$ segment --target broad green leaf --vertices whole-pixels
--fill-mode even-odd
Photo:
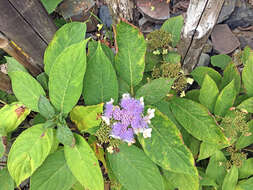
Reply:
[[[49,79],[47,74],[44,72],[42,73],[40,73],[36,78],[39,83],[40,83],[44,90],[48,91],[48,83]]]
[[[196,68],[191,72],[191,74],[196,82],[197,82],[201,87],[204,80],[205,75],[208,74],[215,82],[218,87],[220,84],[220,82],[222,78],[220,74],[216,71],[213,69],[209,67],[201,66],[200,66]]]
[[[224,181],[222,185],[222,190],[234,190],[236,186],[238,179],[238,169],[234,164],[232,167],[226,175],[224,179]]]
[[[202,189],[206,189],[202,187],[204,187],[208,186],[215,187],[217,189],[218,189],[218,185],[216,184],[215,180],[212,179],[205,174],[204,171],[201,171],[202,168],[198,168],[200,181],[200,187],[201,185]],[[212,189],[213,189],[213,188],[209,188]]]
[[[104,102],[110,101],[111,97],[112,98],[117,102],[118,98],[118,83],[116,73],[110,61],[106,55],[103,51],[101,47],[101,44],[99,43],[96,50],[95,54],[89,59],[87,66],[86,74],[85,74],[83,82],[83,94],[84,100],[86,105],[91,105],[98,104]]]
[[[179,190],[198,190],[199,186],[199,179],[198,175],[189,175],[180,173],[176,173],[169,171],[163,169],[162,171],[163,175],[164,176],[166,181],[167,181],[173,185],[173,187],[179,188]]]
[[[7,62],[7,68],[8,74],[9,74],[14,71],[21,71],[25,72],[29,73],[28,72],[24,66],[22,65],[16,60],[12,57],[5,56],[5,58]]]
[[[66,24],[57,31],[54,36],[52,40],[49,44],[45,52],[44,57],[45,72],[49,75],[52,67],[54,63],[57,63],[56,58],[62,53],[65,48],[67,48],[72,45],[80,42],[84,40],[85,39],[86,29],[86,25],[85,23],[77,22],[72,22],[67,24]],[[69,63],[74,63],[74,61],[70,61]],[[71,65],[73,64],[68,64]]]
[[[184,19],[182,15],[178,16],[177,16],[169,18],[168,20],[164,22],[161,28],[161,30],[163,30],[170,33],[172,36],[172,46],[175,47],[180,40],[181,32],[184,22]]]
[[[82,132],[87,132],[89,129],[100,125],[101,121],[101,117],[97,117],[103,113],[103,103],[101,103],[101,104],[89,106],[77,106],[70,112],[70,116],[71,120],[75,123],[78,129]]]
[[[0,190],[13,190],[15,188],[13,179],[11,177],[7,169],[8,168],[2,168],[4,169],[0,169]]]
[[[219,92],[219,90],[216,84],[212,78],[207,74],[206,75],[203,82],[200,90],[199,99],[200,103],[207,107],[211,113],[213,113],[216,100],[218,96]]]
[[[0,159],[3,157],[6,150],[6,145],[4,143],[4,138],[7,138],[1,135],[0,136]]]
[[[121,144],[119,147],[119,152],[112,154],[107,154],[113,173],[119,182],[128,190],[138,190],[142,189],[149,190],[164,190],[163,180],[157,167],[145,154],[142,150],[133,145],[129,146],[126,144]]]
[[[130,87],[129,86],[123,79],[119,78],[118,78],[119,92],[119,96],[121,96],[126,93],[130,93]]]
[[[75,137],[76,141],[76,145],[74,147],[64,146],[64,151],[67,164],[72,173],[81,184],[88,189],[95,190],[104,190],[104,183],[102,174],[100,169],[99,164],[94,152],[92,150],[88,144],[82,136],[76,134]]]
[[[127,82],[131,89],[135,86],[142,80],[145,65],[145,61],[146,45],[147,47],[144,37],[137,28],[135,28],[129,24],[122,21],[117,25],[116,32],[116,40],[118,51],[115,58],[115,64],[116,70],[119,76],[126,82]]]
[[[174,79],[170,79],[168,80],[164,78],[161,78],[153,80],[152,81],[139,88],[136,93],[136,97],[138,98],[143,97],[145,102],[148,104],[154,104],[158,102],[168,94],[174,81]]]
[[[218,55],[212,56],[211,59],[211,63],[213,66],[221,68],[223,71],[227,66],[228,64],[232,62],[232,58],[229,56],[224,54],[220,54]]]
[[[12,86],[13,91],[18,100],[24,104],[29,108],[34,111],[38,112],[38,102],[41,95],[45,96],[45,93],[42,87],[41,86],[32,76],[25,72],[21,71],[15,71],[10,73]]]
[[[147,51],[145,55],[145,72],[148,72],[153,70],[155,66],[161,62],[162,60],[161,56],[157,55],[154,55],[153,52],[151,52]]]
[[[242,165],[239,169],[239,179],[247,178],[252,175],[253,175],[253,158],[248,158],[248,159],[243,161]]]
[[[240,181],[236,187],[236,190],[252,190],[253,188],[253,177],[249,178],[250,179]]]
[[[197,175],[197,171],[194,165],[194,159],[191,153],[183,143],[181,134],[177,128],[166,116],[156,109],[155,116],[151,121],[152,134],[151,138],[144,139],[142,135],[139,135],[138,138],[145,152],[151,160],[160,166],[165,169],[173,172],[191,175]]]
[[[66,123],[64,124],[57,124],[57,131],[56,135],[58,140],[60,140],[58,141],[66,146],[70,146],[73,147],[75,144],[75,139],[72,132],[69,128],[67,124]]]
[[[102,43],[100,43],[102,49],[105,54],[110,61],[113,66],[115,65],[115,57],[113,52],[111,48],[110,48],[104,44]],[[94,56],[98,46],[99,42],[95,41],[90,41],[88,44],[88,56],[87,60],[89,61],[90,58]]]
[[[77,181],[72,187],[70,190],[85,190],[85,188]]]
[[[50,15],[56,8],[61,1],[64,1],[62,0],[41,0],[42,3],[45,8]]]
[[[212,144],[206,142],[202,142],[200,146],[200,152],[198,157],[198,161],[205,159],[211,156],[217,152],[215,151],[222,149],[226,147],[226,145],[222,145]]]
[[[234,101],[234,106],[238,106],[240,104],[245,100],[249,98],[248,95],[244,94],[237,96],[235,102]]]
[[[253,96],[253,73],[252,75],[253,71],[253,51],[251,51],[249,56],[248,57],[248,61],[247,59],[245,66],[244,64],[244,68],[242,72],[242,77],[243,83],[247,93],[247,95],[252,96]]]
[[[7,165],[10,174],[15,181],[17,185],[18,185],[33,174],[37,168],[41,165],[50,153],[54,138],[53,129],[44,130],[42,124],[38,124],[26,130],[19,135],[13,144],[9,153]]]
[[[239,72],[235,64],[233,63],[229,63],[231,64],[228,64],[223,73],[223,77],[221,81],[220,89],[222,89],[226,86],[233,80],[234,80],[235,89],[237,94],[240,92],[241,84],[241,77]]]
[[[83,86],[83,80],[84,74],[86,70],[86,44],[88,40],[84,40],[83,42],[77,43],[66,48],[57,58],[54,65],[52,66],[51,71],[49,77],[49,93],[50,99],[52,103],[56,109],[64,114],[66,114],[71,111],[74,106],[78,101],[81,95],[82,90]]]
[[[215,144],[224,144],[228,143],[224,135],[219,127],[214,120],[212,116],[211,116],[206,108],[200,104],[193,101],[187,99],[177,98],[173,98],[170,102],[171,109],[178,122],[191,134],[198,139],[207,142]]]
[[[224,178],[226,174],[226,164],[227,160],[223,153],[221,151],[217,150],[215,154],[211,156],[210,160],[209,161],[206,171],[206,175],[212,179],[214,179],[215,180],[217,184],[221,185],[223,182]]]
[[[175,52],[168,52],[167,54],[163,55],[163,60],[167,63],[176,64],[180,63],[181,59],[181,58],[180,54],[179,54]]]
[[[244,65],[245,65],[249,57],[252,53],[253,52],[251,48],[248,46],[246,46],[243,51],[242,56],[242,61]]]
[[[237,108],[246,110],[248,111],[246,112],[253,113],[253,97],[251,97],[245,100],[239,105],[238,104]]]
[[[224,117],[225,115],[229,110],[229,108],[233,106],[236,96],[236,92],[235,88],[234,81],[233,79],[220,93],[215,104],[214,112],[215,114],[216,115]]]
[[[30,186],[31,190],[69,190],[76,181],[75,177],[73,176],[66,163],[63,150],[60,150],[56,152],[48,156],[48,157],[40,168],[38,168],[32,176],[30,180]]]
[[[246,136],[242,134],[239,138],[236,143],[236,147],[237,149],[241,149],[246,147],[252,144],[253,142],[253,120],[252,120],[248,122],[249,132],[251,134]]]
[[[39,99],[38,105],[39,113],[44,117],[47,119],[51,119],[55,114],[55,111],[48,99],[44,96],[41,95]]]
[[[200,102],[199,101],[200,90],[198,89],[192,89],[194,90],[187,91],[187,92],[184,98],[192,100],[196,102]]]
[[[6,136],[9,133],[15,130],[26,118],[29,115],[30,111],[29,109],[25,107],[22,103],[18,102],[13,102],[13,103],[9,105],[7,104],[3,107],[0,110],[0,136],[2,135]]]

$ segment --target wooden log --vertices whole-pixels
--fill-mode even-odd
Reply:
[[[11,93],[12,92],[11,83],[9,77],[5,74],[0,71],[0,88],[3,92],[4,91],[8,93]]]
[[[19,48],[10,41],[2,34],[0,32],[0,48],[4,50],[7,53],[14,58],[21,64],[28,69],[33,76],[37,76],[38,74],[42,72],[42,70],[38,65],[34,65],[32,61],[28,61],[30,60],[28,56],[23,53]]]
[[[33,64],[43,68],[43,58],[44,52],[49,42],[52,38],[56,28],[53,23],[45,12],[45,10],[40,3],[36,0],[21,0],[17,1],[11,0],[0,0],[0,31],[6,36],[14,42],[19,47],[29,56],[30,60]]]
[[[182,33],[182,39],[179,45],[178,49],[182,57],[183,69],[186,74],[189,74],[197,64],[201,53],[205,44],[207,41],[217,21],[220,12],[224,2],[224,0],[190,0],[190,4],[188,8],[184,27]]]

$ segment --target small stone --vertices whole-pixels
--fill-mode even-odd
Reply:
[[[219,16],[218,19],[217,23],[220,23],[228,19],[229,17],[233,12],[235,8],[236,2],[238,0],[225,0],[225,1]]]
[[[110,28],[112,24],[113,20],[112,22],[112,17],[109,10],[108,6],[102,5],[99,10],[99,17],[105,25],[106,27]]]
[[[199,59],[199,61],[197,65],[198,66],[208,66],[210,62],[210,56],[208,54],[204,53],[202,53]]]

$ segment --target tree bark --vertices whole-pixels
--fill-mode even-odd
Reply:
[[[182,39],[179,45],[178,49],[182,57],[183,65],[183,69],[185,74],[189,74],[197,64],[201,53],[205,44],[207,41],[216,23],[222,7],[225,0],[190,0],[190,4],[187,11],[186,19],[184,27],[182,33]]]

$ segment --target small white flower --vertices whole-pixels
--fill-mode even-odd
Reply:
[[[180,97],[185,97],[185,91],[183,91],[180,93]]]
[[[112,97],[109,102],[106,103],[109,104],[113,104],[114,103],[114,99]]]
[[[105,116],[101,116],[102,120],[108,125],[110,125],[110,119],[109,118]]]
[[[194,80],[191,78],[187,78],[187,83],[191,85],[193,84]]]
[[[128,93],[124,93],[122,96],[123,99],[127,99],[130,98],[130,94]]]
[[[107,149],[107,151],[111,154],[114,152],[113,147],[114,146],[109,146]]]
[[[143,133],[143,137],[146,138],[150,138],[151,136],[152,128],[148,128],[144,129]]]
[[[142,97],[141,96],[140,101],[142,106],[144,106],[144,98]]]
[[[154,112],[155,114],[155,109],[148,108],[147,112],[148,114],[148,118],[151,119],[155,116]]]
[[[136,135],[140,133],[143,133],[143,128],[136,128],[135,127],[134,132]]]

